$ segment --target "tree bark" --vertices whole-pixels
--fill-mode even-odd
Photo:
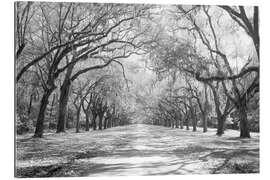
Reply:
[[[65,77],[62,85],[60,89],[60,95],[59,104],[58,115],[57,132],[57,133],[66,131],[65,130],[65,123],[67,116],[67,106],[69,98],[70,89],[72,81],[71,82],[70,78],[72,74],[73,69],[75,65],[74,63],[73,65],[69,66],[66,71]],[[71,60],[74,61],[74,59]],[[67,60],[68,62],[68,57]]]
[[[224,113],[222,114],[220,110],[220,104],[219,97],[216,90],[212,84],[210,83],[208,83],[208,84],[212,91],[214,99],[215,108],[217,119],[217,131],[216,135],[221,136],[223,133],[224,135],[224,127],[226,118],[226,114]]]
[[[183,119],[181,119],[180,122],[180,129],[183,129],[184,127]]]
[[[53,94],[53,98],[51,104],[50,112],[49,119],[49,128],[54,129],[55,128],[55,124],[52,122],[53,108],[55,102],[55,98],[56,94]]]
[[[167,119],[164,119],[164,126],[167,127]]]
[[[103,129],[107,129],[108,123],[108,118],[106,118],[108,117],[104,118],[104,124]]]
[[[30,116],[32,106],[33,96],[33,95],[32,93],[30,97],[27,113],[28,115],[28,119]]]
[[[44,120],[45,116],[46,108],[47,107],[49,98],[54,89],[54,88],[50,89],[46,89],[44,93],[40,104],[40,108],[36,124],[36,127],[35,132],[33,137],[37,138],[41,138],[43,136]]]
[[[111,128],[111,118],[112,117],[108,118],[107,124],[107,128]]]
[[[205,114],[202,115],[203,128],[203,132],[207,132],[207,118]]]
[[[177,117],[175,121],[176,121],[175,126],[175,128],[179,128],[179,117]]]
[[[114,118],[112,118],[111,121],[111,125],[110,126],[111,128],[114,127]]]
[[[76,133],[79,133],[80,123],[80,116],[81,106],[79,106],[78,110],[77,108],[76,117]]]
[[[69,108],[67,111],[67,117],[65,123],[65,128],[68,129],[70,128],[69,123],[70,114],[69,113]]]
[[[90,107],[91,103],[91,99],[90,97],[90,102],[88,102],[88,104],[86,108],[84,107],[84,103],[82,103],[82,107],[85,114],[85,119],[86,121],[85,126],[85,130],[88,131],[89,131],[90,127],[90,116],[89,118],[90,109],[91,105]]]
[[[22,52],[25,47],[25,43],[24,43],[20,45],[16,53],[16,58],[18,59]]]
[[[170,119],[168,119],[168,127],[171,127],[171,123],[172,124]]]
[[[197,132],[197,122],[196,118],[193,118],[192,123],[194,133],[196,130]]]
[[[89,125],[90,127],[89,118],[89,111],[85,113],[86,117],[86,121],[85,128],[86,131],[89,131]]]
[[[116,125],[116,118],[115,116],[112,120],[112,127],[115,127]]]
[[[189,130],[189,117],[187,117],[186,120],[186,130]]]
[[[195,114],[193,110],[191,110],[192,112],[191,111],[192,116],[191,114],[192,120],[192,126],[194,133],[197,129],[197,119]]]
[[[97,114],[92,112],[93,116],[92,122],[93,130],[96,130],[97,126],[96,125],[96,120]]]
[[[50,120],[52,117],[53,112],[53,108],[55,101],[55,96],[57,95],[53,94],[53,98],[51,103],[50,116]]]
[[[208,118],[209,106],[208,97],[207,88],[207,84],[204,83],[204,94],[205,98],[204,107],[204,112],[202,112],[203,120],[202,118],[203,124],[203,132],[207,132],[207,125],[208,127],[207,122]]]
[[[103,117],[104,113],[99,113],[99,130],[102,130],[102,125]]]
[[[70,85],[71,85],[69,81],[67,80],[65,80],[62,85],[60,89],[60,96],[59,103],[58,116],[57,129],[56,133],[65,132],[65,123],[67,115],[67,106],[69,97]]]
[[[240,106],[238,106],[238,110],[240,122],[240,137],[243,138],[250,138],[250,133],[248,121],[247,116],[246,105],[242,103],[242,105]]]
[[[218,114],[217,121],[217,133],[216,133],[218,136],[222,136],[220,135],[224,134],[224,130],[225,120],[227,118],[223,116],[219,116]]]
[[[172,118],[171,123],[171,128],[174,128],[174,124],[175,122]]]
[[[190,114],[192,122],[193,131],[194,131],[198,130],[196,128],[197,122],[196,117],[193,106],[191,98],[189,98],[190,112]]]

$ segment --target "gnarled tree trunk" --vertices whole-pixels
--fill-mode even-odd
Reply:
[[[85,130],[88,131],[89,131],[90,126],[89,117],[89,112],[86,112],[85,115],[86,115],[86,119]]]
[[[203,132],[207,132],[207,117],[204,113],[202,116],[203,130]]]
[[[33,98],[34,94],[32,93],[30,96],[30,98],[27,112],[28,116],[29,119],[30,116],[32,105]]]
[[[54,89],[55,88],[50,88],[52,89],[46,89],[44,93],[40,104],[40,108],[36,124],[36,127],[35,132],[33,137],[37,138],[41,138],[43,136],[44,120],[45,116],[46,108],[47,107],[49,98]]]
[[[77,110],[76,115],[76,133],[79,133],[80,123],[80,117],[81,105],[80,105]]]
[[[246,110],[247,108],[245,103],[243,101],[237,108],[239,116],[240,122],[240,137],[243,138],[250,138],[250,134],[249,125],[247,117],[247,110]]]
[[[218,114],[217,121],[217,133],[215,133],[219,136],[220,136],[225,133],[224,132],[225,127],[224,129],[225,123],[225,121],[226,117],[219,115]]]
[[[96,130],[97,126],[96,121],[97,114],[94,112],[92,112],[93,116],[92,122],[93,130]]]
[[[102,112],[100,113],[99,114],[99,130],[102,130],[102,125],[104,113]]]
[[[189,130],[189,117],[187,117],[186,120],[186,130]]]
[[[207,125],[208,127],[207,122],[208,118],[209,106],[210,108],[208,98],[207,88],[207,86],[205,83],[204,86],[204,96],[205,100],[204,105],[204,112],[202,112],[202,116],[203,128],[203,132],[207,132]]]
[[[69,97],[70,85],[71,85],[69,81],[64,81],[64,82],[60,89],[60,96],[59,103],[58,116],[57,129],[56,133],[64,132],[65,130],[65,123],[67,115],[67,105]]]

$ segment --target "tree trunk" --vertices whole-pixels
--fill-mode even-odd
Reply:
[[[89,119],[89,111],[88,111],[84,114],[86,115],[86,119],[85,130],[88,131],[89,131],[89,124],[90,126]]]
[[[224,130],[225,118],[227,117],[222,116],[218,116],[217,119],[217,133],[215,133],[219,136],[222,136],[220,135],[224,134]]]
[[[19,45],[19,47],[16,53],[16,58],[18,58],[22,52],[25,47],[25,43],[21,43],[23,44]]]
[[[115,116],[112,120],[112,127],[115,127],[116,125],[116,120]]]
[[[79,133],[80,123],[80,116],[81,106],[79,106],[78,110],[77,108],[76,117],[76,133]]]
[[[176,121],[175,126],[175,128],[179,128],[179,118],[178,118],[174,121]]]
[[[222,115],[221,111],[220,110],[220,103],[218,94],[216,90],[213,85],[209,83],[208,85],[209,85],[212,91],[214,99],[215,107],[216,114],[217,116],[217,131],[216,135],[221,136],[223,133],[224,135],[224,128],[226,116]]]
[[[203,128],[203,132],[207,132],[207,118],[205,114],[202,115]]]
[[[63,82],[63,84],[60,89],[60,96],[59,103],[58,116],[57,129],[56,133],[65,132],[65,123],[67,115],[67,107],[69,96],[70,85],[71,85],[69,81],[67,80]]]
[[[69,125],[69,117],[70,119],[69,112],[69,108],[67,111],[67,117],[65,123],[65,128],[68,128],[66,129],[70,128]]]
[[[114,118],[111,118],[111,123],[110,128],[113,127],[114,127]]]
[[[254,8],[254,14],[253,18],[254,26],[254,31],[252,35],[253,42],[257,53],[258,59],[260,59],[260,44],[259,29],[259,9],[256,5]]]
[[[99,130],[102,130],[102,122],[104,113],[100,113],[99,116]]]
[[[107,128],[110,128],[111,126],[111,118],[108,118],[107,123]]]
[[[179,121],[180,129],[183,129],[183,125],[184,125],[182,117],[182,115],[179,111],[178,117]]]
[[[82,108],[85,114],[85,130],[88,131],[89,131],[90,127],[90,119],[89,115],[90,111],[90,101],[85,109],[84,104],[82,104]]]
[[[55,100],[55,98],[56,94],[53,94],[53,98],[51,104],[50,112],[49,119],[49,128],[54,129],[55,129],[55,124],[52,122],[53,118],[52,119],[53,113],[53,108]]]
[[[169,118],[168,123],[168,127],[171,127],[171,120]]]
[[[192,123],[193,131],[195,132],[197,129],[197,119],[196,115],[193,114],[192,117]]]
[[[69,97],[71,82],[70,78],[72,74],[73,69],[75,65],[75,64],[72,65],[67,68],[67,70],[65,76],[65,78],[62,85],[60,89],[60,97],[59,101],[58,116],[57,129],[57,133],[66,131],[65,130],[65,123],[67,116],[67,106]],[[74,60],[73,58],[72,61]]]
[[[195,117],[192,122],[193,128],[194,133],[197,129],[196,127],[197,125],[197,121]]]
[[[180,129],[183,129],[184,127],[183,119],[180,119]]]
[[[187,116],[186,121],[186,130],[189,130],[189,118]]]
[[[171,124],[170,127],[173,128],[174,128],[174,120],[171,120]]]
[[[105,119],[104,117],[104,124],[103,129],[107,129],[108,120],[107,116]]]
[[[198,130],[196,129],[197,123],[196,115],[195,111],[193,107],[192,101],[193,100],[189,99],[190,111],[191,118],[192,122],[193,131],[194,131]]]
[[[239,105],[238,110],[240,122],[240,137],[243,138],[250,138],[250,134],[248,121],[247,117],[246,106],[244,105],[240,106]]]
[[[92,123],[93,129],[94,130],[96,130],[97,126],[96,125],[96,120],[97,114],[96,113],[92,113],[93,115]]]
[[[33,94],[31,94],[29,102],[28,111],[27,109],[28,119],[30,116],[32,106],[33,96]]]
[[[55,101],[55,96],[57,95],[53,94],[53,98],[51,103],[50,116],[49,116],[51,120],[53,112],[53,108]]]
[[[113,120],[114,122],[114,117],[111,117],[111,118],[110,122],[111,120],[110,127],[110,128],[114,127],[114,126],[113,122],[114,124]]]
[[[36,124],[36,127],[35,132],[33,137],[37,138],[41,138],[43,136],[44,120],[45,116],[46,108],[48,104],[48,101],[50,96],[53,91],[53,87],[52,89],[49,89],[44,92],[40,105],[40,108]]]
[[[209,107],[208,96],[207,89],[208,89],[206,84],[204,82],[204,95],[205,99],[204,106],[204,112],[202,112],[202,117],[203,115],[202,119],[203,123],[203,132],[207,132],[207,125],[208,127],[207,123],[208,117]]]

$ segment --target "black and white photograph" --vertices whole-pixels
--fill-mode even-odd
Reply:
[[[197,4],[175,3],[161,4],[150,2],[138,3],[80,1],[14,1],[14,30],[14,178],[76,177],[159,176],[194,175],[227,174],[260,174],[260,107],[260,6],[250,5],[213,4],[209,5],[202,2]]]

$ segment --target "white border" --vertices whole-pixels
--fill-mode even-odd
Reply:
[[[150,176],[128,177],[127,176],[121,177],[101,177],[99,178],[87,177],[93,179],[111,179],[115,180],[122,179],[153,179],[157,180],[166,178],[175,179],[205,179],[209,180],[224,179],[237,179],[254,180],[255,178],[262,179],[269,179],[270,170],[269,157],[270,150],[269,146],[270,142],[270,137],[268,133],[270,126],[270,119],[268,113],[270,109],[269,105],[270,99],[269,91],[270,77],[270,57],[269,59],[270,41],[269,37],[270,31],[269,27],[270,21],[270,4],[266,2],[268,1],[244,0],[183,0],[116,0],[81,0],[77,2],[111,2],[130,3],[173,4],[202,4],[213,5],[217,4],[236,5],[259,5],[261,49],[261,74],[260,95],[261,99],[260,110],[261,115],[260,118],[261,122],[260,165],[261,174],[257,175],[203,175],[165,176],[156,176],[148,177]],[[0,74],[1,91],[0,93],[1,97],[0,116],[1,122],[0,131],[1,143],[0,141],[1,148],[0,179],[14,179],[14,173],[14,116],[14,65],[13,48],[14,16],[13,12],[14,0],[2,0],[0,5],[1,31],[0,35],[1,35],[0,43],[1,47],[0,66],[1,67]],[[68,178],[49,178],[52,179],[70,179]],[[87,179],[85,178],[72,178],[75,179]],[[38,178],[42,180],[47,178]]]

